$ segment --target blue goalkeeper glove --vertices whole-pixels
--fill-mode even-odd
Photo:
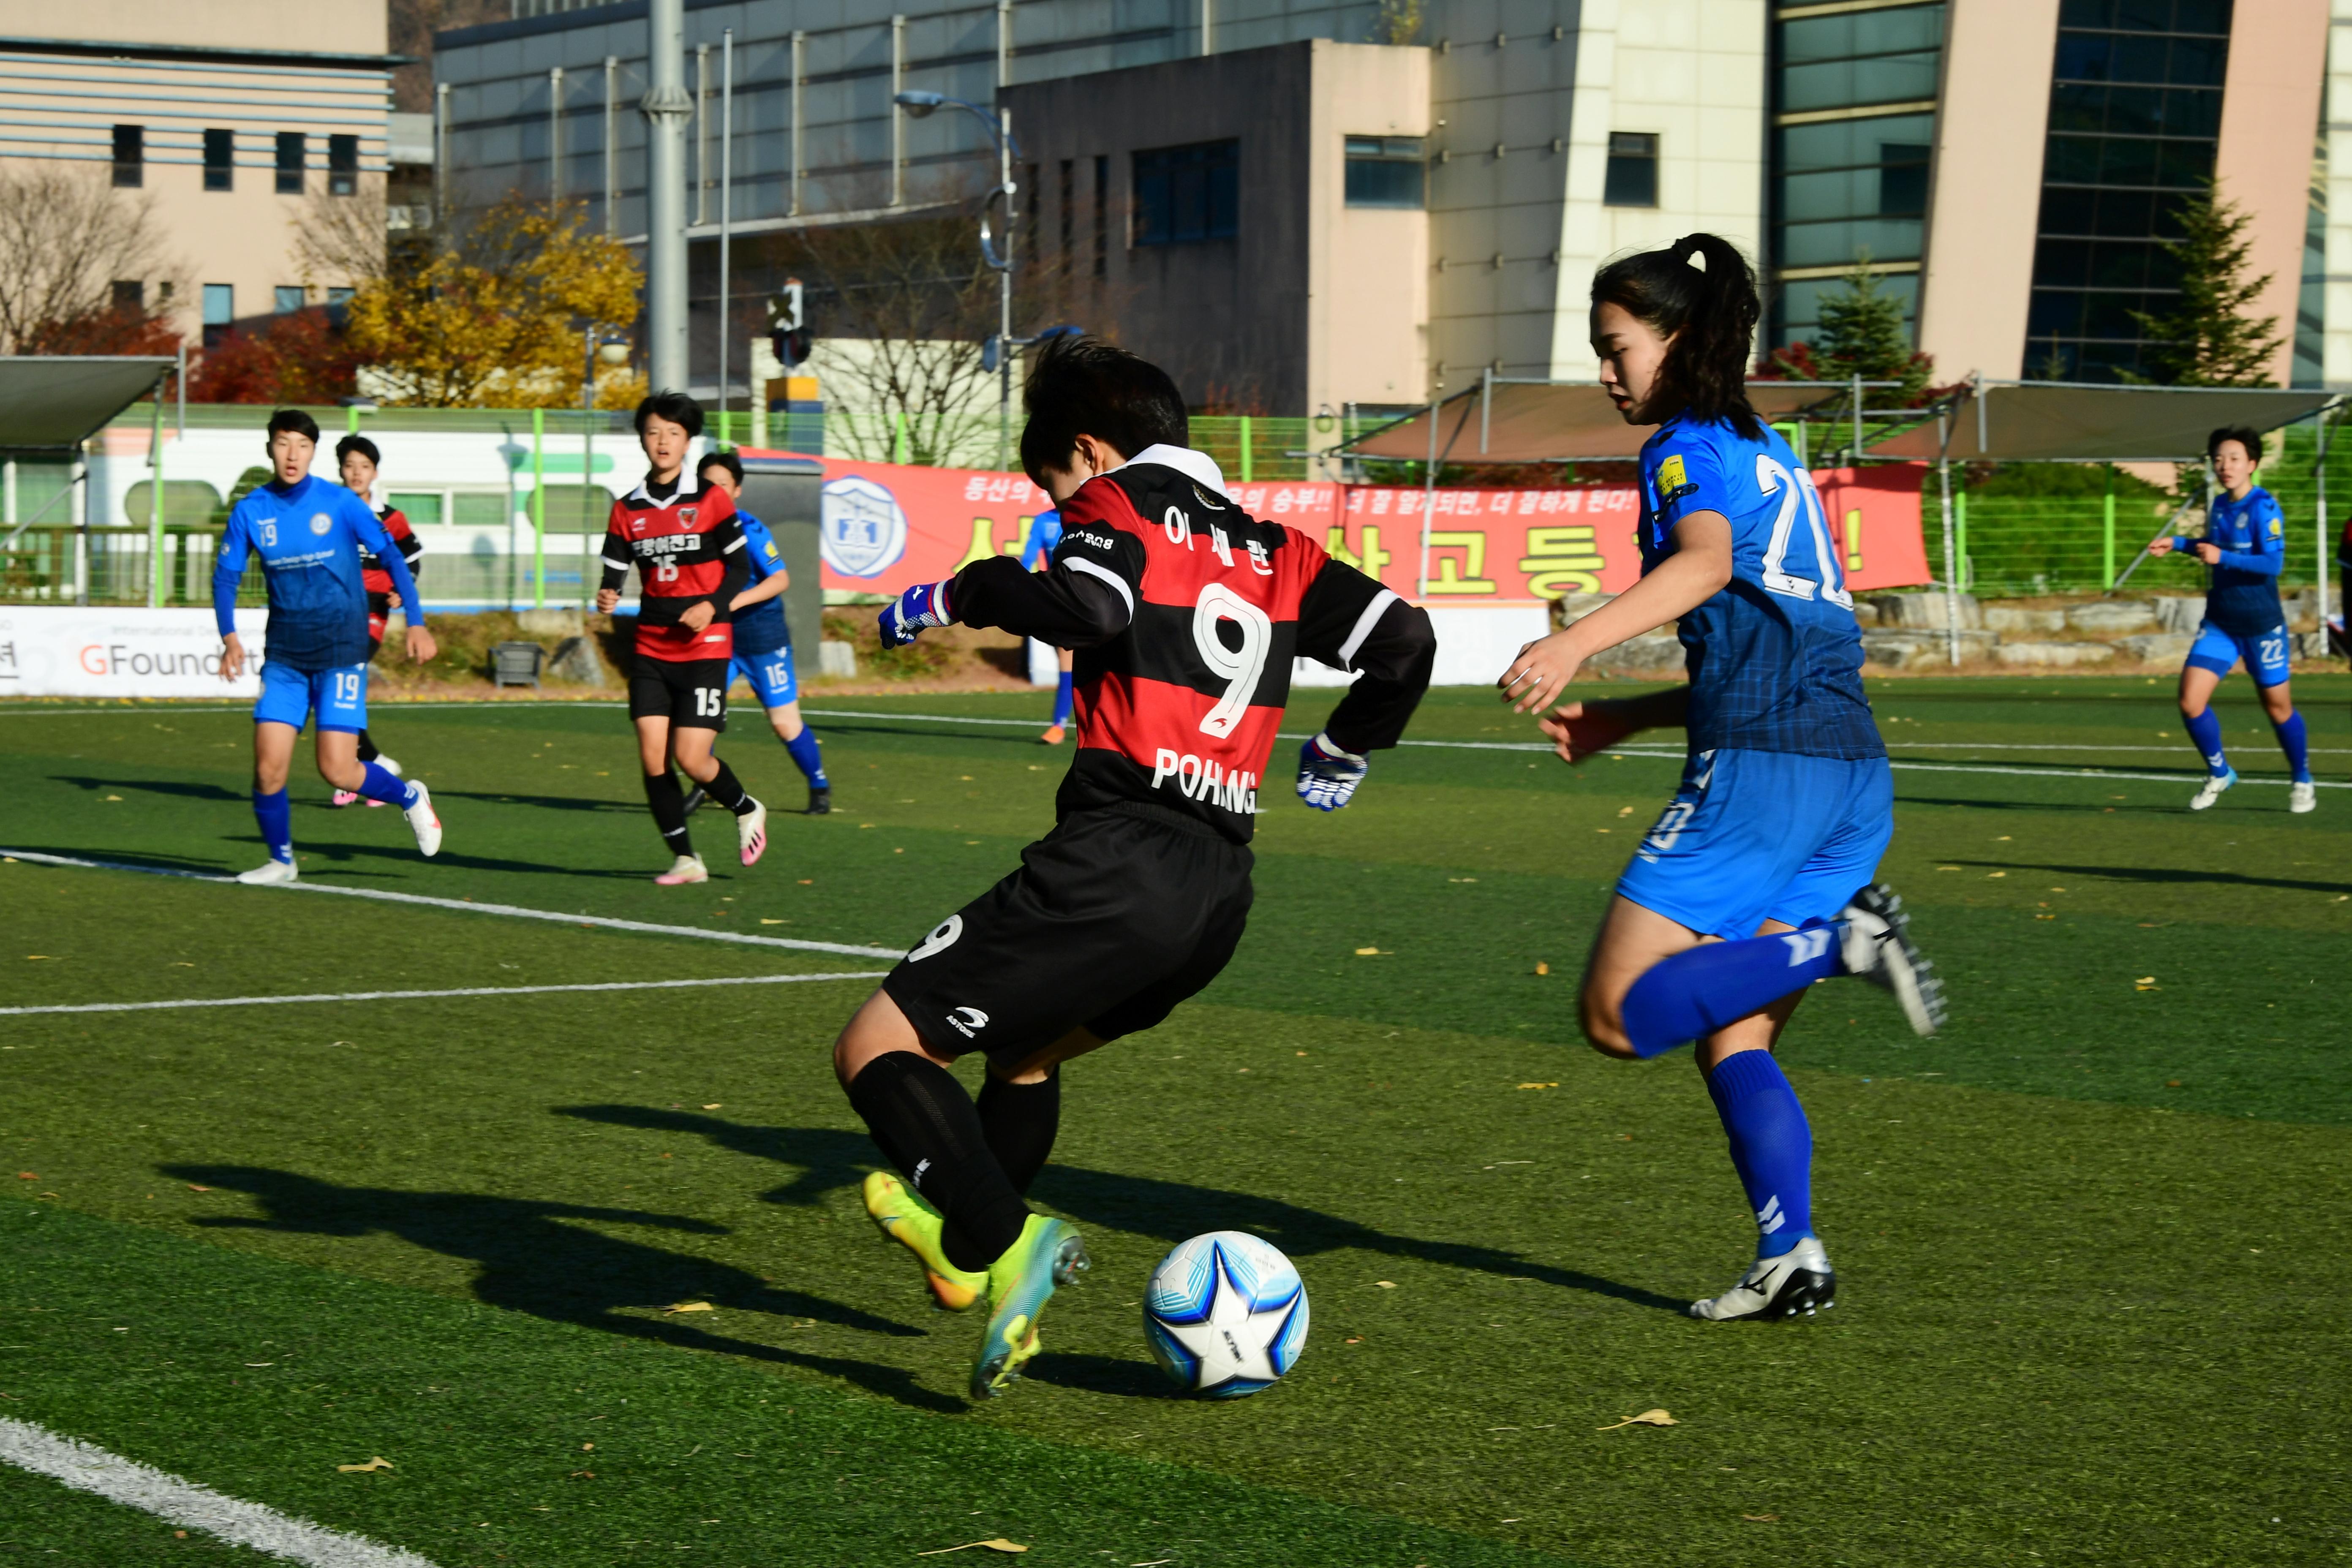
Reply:
[[[1345,806],[1369,771],[1368,758],[1339,750],[1325,733],[1303,742],[1297,787],[1298,795],[1307,805],[1328,813]]]
[[[946,596],[947,581],[908,588],[893,604],[883,607],[878,619],[879,640],[883,648],[896,648],[913,643],[921,630],[945,626],[950,623]]]

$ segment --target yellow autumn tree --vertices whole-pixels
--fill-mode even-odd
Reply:
[[[359,284],[349,306],[349,339],[383,401],[415,406],[578,406],[586,335],[625,329],[637,318],[642,272],[625,247],[587,226],[583,205],[508,198],[429,253],[401,258]],[[603,407],[631,406],[644,393],[643,376],[600,367],[596,402]]]

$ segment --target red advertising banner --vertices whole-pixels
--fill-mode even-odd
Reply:
[[[1292,524],[1400,594],[1434,604],[1525,603],[1572,593],[1620,593],[1638,578],[1638,494],[1631,485],[1585,485],[1538,489],[1410,489],[1287,480],[1232,485],[1234,500],[1253,517]],[[824,587],[892,595],[913,584],[941,579],[991,552],[1019,556],[1048,497],[1020,475],[826,459],[823,503]],[[1922,534],[1919,468],[1906,464],[1814,473],[1828,524],[1853,590],[1916,585],[1929,581]],[[1422,531],[1425,501],[1430,508],[1425,589]]]

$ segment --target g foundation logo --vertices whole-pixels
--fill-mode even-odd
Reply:
[[[217,650],[202,653],[194,650],[150,651],[118,643],[84,645],[78,652],[77,662],[85,674],[100,677],[128,676],[219,676],[221,657]]]

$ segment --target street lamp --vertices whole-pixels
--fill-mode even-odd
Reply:
[[[958,108],[973,114],[988,129],[999,155],[999,184],[989,194],[980,218],[979,237],[982,259],[1000,278],[1000,322],[995,365],[1000,380],[1000,469],[1010,466],[1011,350],[1017,343],[1012,333],[1014,259],[1013,241],[1016,185],[1013,177],[1013,162],[1019,150],[1011,130],[1009,109],[999,107],[993,111],[979,104],[931,91],[908,90],[895,94],[894,102],[915,118],[924,118],[941,107]],[[1003,230],[1001,246],[992,230],[990,208],[1001,199],[1003,205]]]

